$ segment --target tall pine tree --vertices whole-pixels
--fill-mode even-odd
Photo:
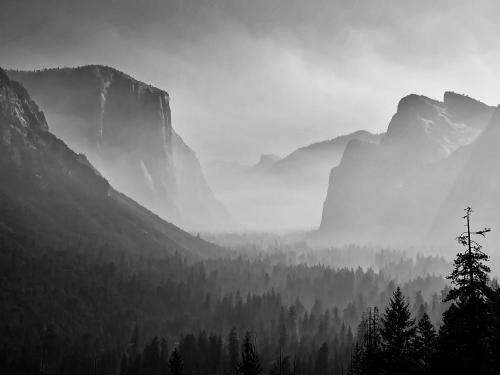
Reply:
[[[173,351],[169,360],[169,364],[168,366],[172,375],[185,375],[186,373],[184,363],[176,347]]]
[[[411,343],[415,334],[415,321],[411,316],[408,303],[406,299],[402,294],[400,287],[397,287],[391,299],[382,319],[383,324],[381,334],[383,341],[383,348],[384,366],[387,374],[401,375],[409,373],[411,365]]]
[[[239,343],[236,328],[233,327],[229,333],[228,344],[228,374],[233,375],[237,374],[238,370],[239,356]]]
[[[421,317],[417,324],[416,333],[412,346],[413,353],[419,374],[426,375],[431,374],[432,365],[436,348],[437,335],[434,327],[428,315],[424,310],[420,313]]]
[[[451,282],[453,287],[444,300],[451,301],[453,305],[443,314],[443,324],[440,329],[439,340],[438,371],[449,371],[458,374],[486,374],[490,371],[488,367],[486,340],[488,329],[487,301],[492,295],[488,275],[490,269],[485,263],[489,258],[482,250],[482,246],[474,240],[475,236],[484,236],[491,230],[487,228],[476,231],[471,230],[470,220],[472,209],[467,206],[464,217],[466,230],[457,237],[457,241],[465,249],[456,255],[453,271],[448,278]]]
[[[251,333],[247,331],[245,335],[241,357],[241,361],[238,365],[238,371],[243,375],[257,375],[261,373],[262,369],[258,355],[255,346],[252,342],[252,338]]]

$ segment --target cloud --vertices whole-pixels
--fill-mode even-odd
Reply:
[[[362,128],[373,131],[384,130],[401,96],[415,92],[439,98],[448,89],[464,92],[493,104],[500,101],[500,89],[491,84],[499,81],[500,75],[496,68],[500,41],[497,37],[500,27],[494,18],[500,12],[500,4],[495,1],[388,1],[264,0],[113,0],[65,1],[5,0],[0,15],[0,66],[24,68],[101,63],[114,66],[138,78],[165,89],[171,94],[174,126],[203,160],[218,158],[254,162],[260,153],[284,154],[299,146]]]

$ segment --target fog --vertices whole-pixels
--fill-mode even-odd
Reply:
[[[500,81],[496,64],[499,56],[498,23],[496,19],[500,5],[494,1],[427,1],[421,2],[387,1],[382,5],[376,2],[346,1],[211,1],[149,0],[140,4],[133,0],[112,1],[7,1],[2,2],[0,21],[0,65],[11,68],[35,68],[99,63],[113,66],[139,79],[166,90],[171,94],[174,126],[204,163],[214,160],[234,160],[247,164],[253,163],[262,152],[284,155],[299,147],[360,129],[376,132],[384,131],[397,102],[402,96],[414,92],[437,98],[447,89],[463,92],[489,102],[496,102],[500,89],[490,83]]]
[[[0,318],[0,374],[199,375],[500,374],[500,212],[500,75],[499,2],[494,0],[384,0],[1,0],[0,8]]]

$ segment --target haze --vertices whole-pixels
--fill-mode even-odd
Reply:
[[[98,63],[112,66],[169,92],[172,99],[173,125],[204,163],[216,159],[256,162],[261,153],[287,154],[295,148],[362,128],[374,132],[384,131],[399,99],[412,91],[440,99],[445,90],[463,92],[494,105],[500,95],[500,88],[491,82],[499,82],[500,74],[495,68],[500,54],[499,26],[496,18],[500,10],[500,3],[493,1],[427,1],[415,2],[391,1],[379,2],[357,1],[232,1],[222,0],[200,1],[160,0],[140,2],[130,0],[54,1],[32,1],[3,0],[0,16],[0,65],[9,68],[25,69]]]

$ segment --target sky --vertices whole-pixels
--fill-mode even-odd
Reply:
[[[255,163],[263,152],[283,156],[299,147],[360,129],[376,132],[385,131],[400,99],[407,94],[416,93],[440,99],[446,89],[467,94],[492,105],[500,104],[500,22],[500,1],[427,0],[415,1],[393,0],[341,0],[141,0],[0,0],[0,66],[5,68],[34,69],[48,67],[102,64],[114,67],[136,78],[168,91],[171,98],[173,126],[204,163],[214,160],[233,160],[245,163]]]

